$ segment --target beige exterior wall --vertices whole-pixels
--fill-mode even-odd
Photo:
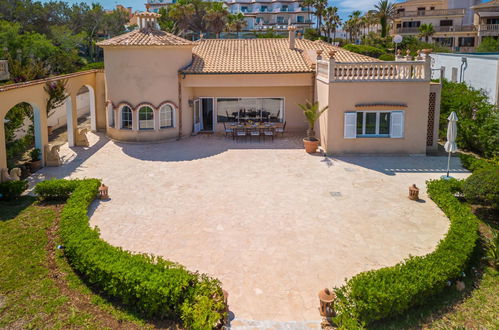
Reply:
[[[179,88],[178,71],[190,63],[192,59],[192,46],[178,46],[174,47],[105,47],[105,67],[107,94],[107,100],[112,102],[115,107],[115,127],[108,127],[107,134],[114,139],[130,141],[147,141],[171,139],[179,136]],[[148,103],[154,110],[154,119],[157,124],[155,130],[138,130],[137,119],[138,105]],[[165,102],[170,102],[175,107],[175,123],[174,128],[160,129],[158,116],[159,106]],[[133,130],[120,130],[120,105],[127,103],[133,108],[134,124]]]
[[[320,122],[321,140],[325,145],[325,149],[328,153],[337,154],[354,154],[358,153],[369,154],[426,154],[426,144],[429,94],[430,82],[360,82],[358,83],[330,83],[328,96],[329,109]],[[367,137],[348,139],[344,139],[344,113],[351,111],[370,111],[366,109],[356,109],[356,104],[365,104],[368,103],[378,103],[391,104],[395,103],[406,104],[406,108],[401,108],[404,112],[404,138]],[[318,82],[318,98],[320,102],[325,102],[327,90],[321,85],[324,83]]]

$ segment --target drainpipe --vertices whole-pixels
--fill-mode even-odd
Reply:
[[[182,79],[180,71],[178,74],[178,116],[179,120],[178,129],[179,127],[178,139],[179,141],[182,137],[182,92],[182,88],[181,83]]]
[[[463,57],[461,58],[462,62],[460,69],[460,82],[463,82],[464,76],[464,71],[467,67],[467,58],[465,57]]]

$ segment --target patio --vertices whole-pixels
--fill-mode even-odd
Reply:
[[[272,142],[234,141],[230,138],[202,135],[178,141],[149,144],[134,144],[113,142],[100,134],[89,134],[91,148],[61,148],[66,164],[58,168],[45,168],[35,174],[33,181],[51,177],[100,177],[109,187],[111,200],[94,203],[90,212],[92,225],[99,226],[103,238],[112,244],[134,251],[152,253],[183,264],[189,269],[207,273],[220,279],[229,294],[229,307],[235,318],[232,322],[233,327],[288,327],[297,328],[318,327],[320,321],[317,293],[322,288],[340,285],[345,279],[362,271],[392,265],[411,255],[422,255],[432,251],[447,230],[448,221],[422,189],[420,203],[407,199],[409,185],[415,183],[423,189],[425,180],[438,177],[445,173],[447,158],[418,156],[382,157],[355,156],[332,158],[309,155],[304,152],[300,137],[287,135]],[[468,175],[454,158],[452,176],[460,178]]]

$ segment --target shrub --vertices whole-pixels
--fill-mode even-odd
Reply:
[[[28,187],[28,183],[27,180],[21,180],[17,181],[11,181],[0,183],[0,198],[2,199],[9,200],[18,198]]]
[[[499,40],[497,40],[492,37],[485,37],[480,44],[476,49],[476,52],[482,53],[493,52],[498,52],[499,50]]]
[[[464,167],[472,172],[482,169],[484,169],[497,168],[499,171],[499,163],[493,160],[487,160],[475,157],[475,156],[467,154],[461,154],[459,155],[461,162],[461,163]]]
[[[427,182],[428,192],[433,201],[439,206],[450,219],[450,228],[444,239],[440,241],[435,251],[425,256],[411,257],[394,266],[360,273],[349,280],[342,287],[334,289],[338,299],[334,304],[337,314],[335,320],[341,328],[354,328],[353,324],[360,326],[385,318],[401,314],[411,307],[423,304],[428,298],[441,292],[446,286],[447,281],[459,277],[462,271],[466,266],[473,252],[478,236],[478,221],[469,208],[461,203],[454,195],[460,184],[457,180],[436,180]]]
[[[372,46],[362,45],[348,44],[342,47],[347,50],[352,52],[357,53],[376,58],[378,58],[385,53],[383,49],[377,48]]]
[[[379,58],[380,60],[387,61],[395,61],[395,55],[386,53],[384,54],[382,54]]]
[[[470,202],[485,205],[491,205],[495,208],[499,208],[499,167],[497,168],[490,167],[490,168],[485,167],[476,171],[469,177],[465,181],[463,185],[463,191],[465,198]]]
[[[34,190],[39,199],[46,200],[58,200],[67,199],[70,195],[73,192],[80,182],[79,180],[52,179],[50,179],[37,184]]]
[[[208,329],[213,327],[215,322],[223,317],[225,308],[222,292],[219,281],[197,273],[189,272],[180,265],[151,255],[132,253],[111,245],[100,239],[98,229],[90,229],[87,208],[97,195],[100,180],[95,179],[69,181],[65,180],[50,180],[39,183],[36,188],[40,198],[44,196],[61,198],[69,197],[61,214],[60,232],[65,254],[73,268],[86,279],[86,281],[108,295],[117,299],[122,303],[132,307],[145,316],[165,317],[182,320],[187,328],[196,329]]]

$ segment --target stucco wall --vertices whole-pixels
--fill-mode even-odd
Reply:
[[[482,89],[488,94],[490,102],[496,104],[498,100],[498,74],[499,66],[498,55],[493,56],[481,55],[449,54],[438,54],[431,54],[432,60],[432,69],[439,69],[444,67],[444,78],[452,82],[452,68],[457,68],[457,82],[464,82],[476,89]],[[440,78],[440,71],[433,71],[433,79]],[[462,58],[465,58],[467,63],[463,65]]]
[[[329,109],[327,115],[327,130],[321,125],[321,133],[327,135],[327,152],[335,154],[365,153],[406,154],[424,154],[426,150],[426,142],[429,92],[430,84],[426,82],[361,82],[357,83],[330,83],[329,98]],[[350,111],[366,111],[358,109],[354,105],[363,103],[384,103],[390,104],[397,103],[406,104],[407,108],[401,108],[404,112],[404,138],[389,138],[381,137],[377,138],[367,137],[348,139],[344,139],[344,113]]]
[[[105,48],[105,71],[107,87],[107,98],[112,101],[115,105],[123,101],[128,102],[135,106],[143,102],[147,102],[157,105],[165,101],[172,101],[177,104],[178,98],[178,70],[190,63],[191,59],[191,46],[187,47],[170,47],[156,48],[152,47],[142,48],[138,47],[118,48]]]

